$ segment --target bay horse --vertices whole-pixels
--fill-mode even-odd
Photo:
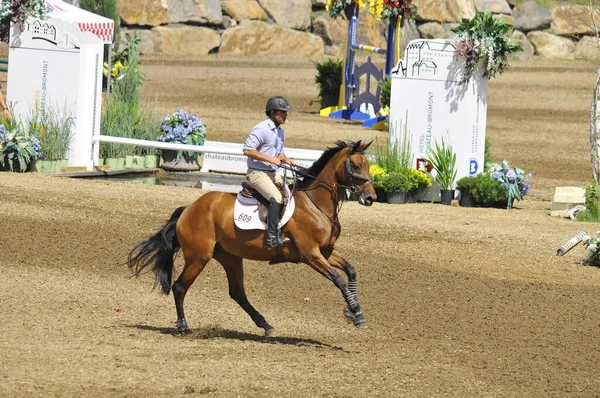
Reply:
[[[299,181],[294,190],[295,210],[289,222],[281,228],[281,234],[291,239],[286,247],[268,251],[265,240],[265,230],[242,230],[234,225],[234,213],[236,194],[214,191],[204,194],[189,206],[176,209],[168,221],[159,232],[134,246],[128,257],[127,265],[137,277],[150,264],[163,293],[167,295],[173,290],[177,315],[176,327],[180,333],[190,333],[184,311],[184,299],[188,290],[212,257],[224,267],[228,281],[230,297],[244,309],[258,327],[264,329],[266,336],[275,336],[275,330],[249,302],[244,289],[243,259],[276,263],[284,262],[305,263],[331,281],[341,292],[346,304],[343,312],[348,321],[361,328],[367,328],[366,319],[360,308],[357,295],[357,274],[354,268],[334,247],[341,231],[338,214],[348,189],[356,194],[361,205],[369,206],[377,199],[369,172],[369,162],[365,155],[365,151],[371,143],[337,141],[336,145],[325,150],[319,159],[307,170],[303,179]],[[177,280],[171,285],[175,256],[181,248],[185,265]],[[335,269],[343,271],[347,276],[348,284],[344,279]]]

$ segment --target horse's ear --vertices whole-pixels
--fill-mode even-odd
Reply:
[[[373,141],[371,141],[365,144],[362,144],[361,148],[363,152],[371,145]],[[361,141],[357,142],[360,144]]]
[[[361,141],[363,140],[360,140],[354,144],[350,153],[353,153],[362,152],[361,147]]]

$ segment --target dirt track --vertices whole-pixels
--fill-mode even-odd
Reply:
[[[76,180],[36,174],[0,174],[0,226],[3,232],[0,280],[0,396],[229,396],[321,396],[590,397],[599,395],[600,269],[577,264],[585,251],[579,246],[562,258],[555,255],[558,246],[583,229],[594,232],[599,227],[548,216],[553,187],[589,183],[589,106],[595,78],[595,64],[534,62],[515,63],[507,73],[491,82],[487,131],[495,161],[507,157],[511,163],[533,173],[533,192],[512,211],[423,204],[392,206],[378,203],[369,208],[346,202],[341,213],[342,234],[337,247],[359,271],[359,297],[370,326],[365,331],[346,324],[342,317],[343,300],[332,284],[304,265],[246,263],[246,286],[250,300],[280,334],[269,340],[228,296],[224,271],[212,262],[193,285],[186,299],[188,321],[195,332],[183,338],[174,333],[175,310],[172,299],[151,291],[154,277],[131,278],[124,262],[132,245],[161,227],[174,208],[191,203],[202,191],[187,188]],[[308,60],[268,60],[211,56],[204,59],[144,59],[145,99],[163,115],[181,106],[200,115],[209,127],[209,139],[240,142],[254,123],[262,118],[263,101],[274,93],[288,96],[295,110],[286,129],[289,147],[323,149],[338,139],[384,139],[383,135],[349,123],[320,118],[308,103],[316,94],[312,66]]]

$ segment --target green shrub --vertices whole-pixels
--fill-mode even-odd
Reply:
[[[386,192],[407,192],[411,190],[411,184],[405,172],[391,172],[382,179],[382,190]]]
[[[463,177],[456,182],[457,189],[467,191],[471,193],[476,205],[493,205],[498,202],[501,202],[505,205],[508,198],[506,189],[496,180],[493,177],[486,173],[481,173],[474,176]]]
[[[585,210],[579,213],[576,218],[577,221],[596,222],[600,222],[600,213],[599,196],[598,187],[594,184],[585,186]]]
[[[405,171],[411,187],[410,190],[417,189],[424,189],[430,187],[432,182],[432,178],[427,174],[415,169],[409,168],[405,170]]]
[[[329,58],[324,61],[318,62],[313,62],[313,64],[317,70],[317,74],[315,77],[315,83],[317,84],[319,91],[319,97],[322,98],[329,96],[339,97],[340,93],[340,88],[342,84],[343,64],[342,60],[335,58]]]
[[[388,75],[383,80],[379,81],[378,84],[381,89],[380,94],[380,103],[383,108],[388,107],[390,106],[391,96],[391,88],[392,82]]]

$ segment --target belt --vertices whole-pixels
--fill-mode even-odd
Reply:
[[[248,169],[257,171],[270,172],[275,172],[275,170],[271,169],[261,169],[250,167],[248,167]]]

